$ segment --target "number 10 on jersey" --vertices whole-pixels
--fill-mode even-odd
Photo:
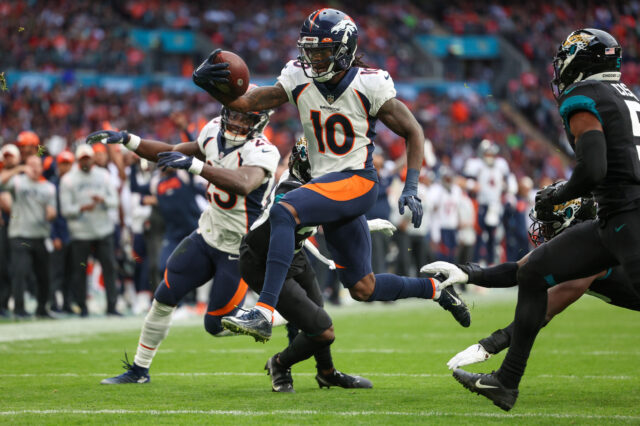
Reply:
[[[354,143],[355,133],[352,125],[349,119],[344,115],[337,113],[332,114],[323,121],[321,111],[311,110],[310,115],[314,130],[314,134],[318,144],[318,152],[325,153],[327,146],[330,151],[339,156],[347,154],[352,148]],[[341,126],[344,137],[340,144],[336,139],[336,127]]]

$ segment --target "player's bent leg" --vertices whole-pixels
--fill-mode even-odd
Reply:
[[[251,335],[257,341],[265,342],[271,338],[272,315],[294,255],[296,218],[295,209],[291,206],[284,207],[282,202],[271,207],[269,219],[271,227],[271,234],[267,259],[264,284],[259,299],[254,308],[236,317],[225,317],[222,321],[223,326],[233,332]]]
[[[145,383],[150,380],[148,371],[159,346],[168,334],[176,306],[185,294],[209,280],[216,269],[209,258],[211,247],[206,244],[200,235],[195,232],[184,239],[169,258],[163,279],[156,290],[151,308],[147,314],[142,328],[133,365],[125,361],[126,372],[119,376],[103,380],[102,384]]]

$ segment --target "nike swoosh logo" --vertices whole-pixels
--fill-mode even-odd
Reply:
[[[450,296],[454,301],[453,306],[458,306],[462,304],[461,300],[451,294],[449,294]]]
[[[623,224],[619,226],[614,228],[614,229],[616,233],[620,231],[626,224],[627,223]]]
[[[265,153],[272,152],[270,150],[266,149],[262,149],[261,152]]]
[[[499,388],[496,386],[485,385],[480,382],[481,379],[477,379],[476,383],[475,381],[475,386],[478,388],[482,389],[486,389]]]
[[[390,77],[389,73],[385,73],[384,79],[385,78],[387,81]]]

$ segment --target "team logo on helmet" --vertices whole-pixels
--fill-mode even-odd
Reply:
[[[355,32],[357,32],[357,28],[351,19],[345,18],[334,25],[331,29],[331,33],[338,34],[344,31],[347,36],[351,36]]]
[[[589,45],[589,43],[593,40],[595,36],[589,34],[583,33],[579,33],[569,36],[565,41],[562,46],[564,50],[572,50],[571,54],[575,53],[575,51],[582,49]]]

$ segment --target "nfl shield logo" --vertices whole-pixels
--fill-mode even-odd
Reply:
[[[328,102],[328,103],[332,104],[334,101],[335,100],[333,95],[331,94],[326,97],[326,98]]]

